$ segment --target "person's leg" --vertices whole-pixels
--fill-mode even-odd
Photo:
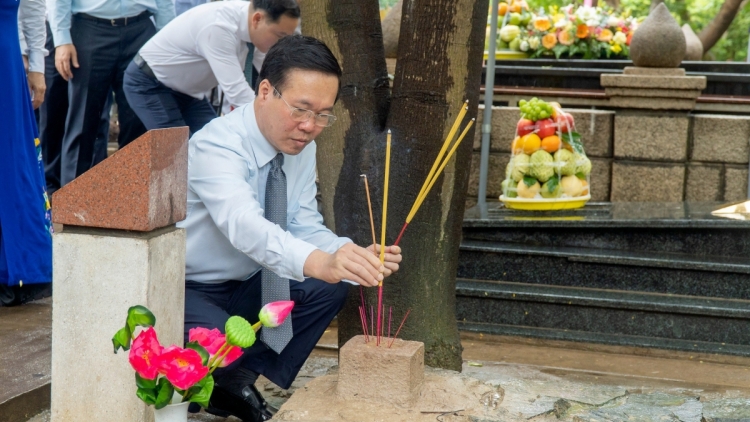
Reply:
[[[63,139],[61,155],[61,187],[70,182],[93,166],[95,140],[100,126],[101,116],[112,81],[117,60],[117,51],[120,41],[116,27],[110,27],[78,17],[72,17],[71,36],[77,52],[79,68],[72,68],[73,76],[68,85],[68,102],[69,106],[66,123],[65,135]]]
[[[347,283],[332,284],[316,279],[310,278],[302,282],[290,281],[290,299],[296,303],[290,315],[293,329],[293,337],[281,354],[277,354],[263,343],[259,337],[254,345],[244,351],[243,356],[237,365],[263,375],[282,388],[289,388],[303,365],[328,326],[344,305],[349,287]],[[261,277],[254,277],[242,283],[230,300],[228,306],[229,314],[242,316],[252,323],[258,322],[258,314],[261,308]]]
[[[186,126],[179,104],[175,97],[177,93],[141,70],[135,63],[131,62],[124,74],[123,89],[129,105],[148,130],[163,128]]]
[[[124,75],[127,68],[132,61],[135,55],[140,49],[156,32],[153,23],[149,18],[124,27],[122,28],[123,42],[119,54],[115,79],[112,87],[115,93],[115,99],[118,105],[118,118],[120,131],[118,139],[118,143],[120,148],[125,146],[146,132],[146,128],[128,103],[123,88]]]
[[[45,76],[46,88],[44,101],[40,108],[40,139],[44,163],[46,185],[50,198],[54,192],[60,188],[60,156],[63,138],[65,131],[65,122],[68,109],[68,82],[63,79],[57,71],[54,62],[54,45],[51,30],[47,21],[47,37],[46,44],[49,54],[45,59]]]
[[[185,122],[189,127],[191,136],[213,119],[217,117],[216,113],[214,109],[206,98],[199,100],[181,93],[174,93],[179,95],[179,100],[182,104],[181,110]]]

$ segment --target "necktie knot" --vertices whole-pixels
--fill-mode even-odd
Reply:
[[[269,176],[276,179],[280,179],[283,175],[283,171],[282,166],[283,168],[284,157],[282,153],[278,153],[271,161],[271,166]]]

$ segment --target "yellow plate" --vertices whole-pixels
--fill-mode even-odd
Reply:
[[[511,60],[524,59],[528,58],[528,54],[524,52],[507,49],[502,49],[500,50],[496,50],[496,60]],[[489,56],[489,52],[485,50],[484,53],[484,60],[487,60]]]
[[[591,198],[590,194],[582,197],[570,198],[536,199],[518,198],[507,198],[502,194],[499,199],[503,202],[505,206],[511,209],[537,211],[561,210],[568,209],[574,209],[583,207]]]

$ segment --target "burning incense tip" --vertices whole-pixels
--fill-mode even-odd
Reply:
[[[360,177],[366,178],[367,177],[366,174],[361,174]]]
[[[389,128],[388,133],[389,134],[391,134],[391,130]]]

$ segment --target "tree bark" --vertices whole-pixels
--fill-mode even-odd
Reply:
[[[709,51],[718,41],[731,24],[733,20],[739,11],[743,0],[725,0],[722,4],[717,16],[702,30],[698,36],[702,43],[704,48],[704,53]]]
[[[474,117],[477,111],[488,0],[404,0],[396,69],[392,97],[389,97],[377,0],[307,0],[301,3],[303,33],[320,38],[330,47],[344,68],[341,98],[334,111],[341,119],[318,137],[318,168],[327,224],[340,235],[347,236],[362,245],[372,243],[364,188],[360,174],[367,173],[378,234],[382,207],[386,129],[392,130],[392,145],[387,244],[393,243],[451,126],[465,99],[470,100],[468,117]],[[465,197],[469,173],[473,136],[470,132],[410,225],[401,242],[404,259],[399,272],[384,282],[384,305],[393,308],[393,332],[409,308],[411,313],[399,337],[424,342],[426,365],[461,370],[461,348],[455,316],[455,281]],[[339,344],[362,332],[358,310],[360,289],[353,288],[347,305],[339,316]],[[377,289],[364,289],[368,305],[376,303]]]

